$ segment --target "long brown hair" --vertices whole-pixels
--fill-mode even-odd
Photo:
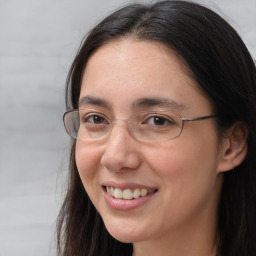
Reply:
[[[82,76],[88,59],[95,50],[114,39],[122,37],[135,37],[142,40],[160,41],[176,52],[185,62],[191,72],[191,76],[212,102],[218,115],[218,123],[220,128],[224,130],[238,120],[243,121],[249,129],[248,144],[248,154],[244,162],[233,170],[225,173],[222,193],[219,205],[218,230],[218,256],[252,256],[256,255],[256,156],[256,74],[255,65],[246,47],[237,33],[225,20],[209,9],[194,3],[183,1],[161,1],[150,5],[138,4],[132,4],[113,13],[92,29],[83,42],[69,72],[66,90],[66,103],[67,109],[77,108],[81,85]],[[58,256],[103,256],[132,255],[132,244],[124,244],[114,239],[107,231],[99,214],[92,203],[83,186],[79,176],[75,160],[75,145],[76,141],[72,141],[72,145],[70,153],[69,182],[65,199],[58,218],[57,229]]]

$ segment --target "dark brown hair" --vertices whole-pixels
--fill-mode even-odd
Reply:
[[[66,95],[66,101],[67,109],[77,108],[81,85],[82,76],[88,59],[95,50],[114,39],[125,37],[132,37],[143,40],[151,40],[161,42],[176,52],[184,61],[188,67],[192,77],[214,105],[218,118],[219,127],[224,130],[239,120],[245,123],[249,129],[248,142],[248,153],[244,162],[233,170],[225,173],[223,187],[219,205],[218,228],[218,256],[256,256],[256,156],[256,74],[255,65],[246,47],[237,33],[227,22],[214,12],[205,7],[194,3],[183,1],[161,1],[153,4],[132,4],[113,13],[92,29],[83,42],[73,63],[67,80]],[[70,157],[70,163],[69,182],[65,199],[58,218],[57,230],[58,256],[103,256],[132,255],[132,244],[124,244],[114,239],[107,231],[99,214],[90,200],[81,182],[74,157],[76,141],[73,140]]]

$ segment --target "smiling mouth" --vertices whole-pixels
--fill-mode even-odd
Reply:
[[[156,192],[158,190],[151,190],[143,188],[138,188],[132,189],[128,188],[124,189],[116,188],[108,186],[105,186],[104,188],[107,193],[113,197],[117,199],[121,199],[130,200],[136,199],[142,197],[146,197],[146,196]]]

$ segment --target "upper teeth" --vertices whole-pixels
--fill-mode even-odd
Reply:
[[[136,188],[132,191],[131,189],[127,188],[123,190],[120,190],[122,189],[107,186],[106,189],[108,193],[109,194],[118,199],[124,199],[128,200],[130,199],[142,197],[154,192],[154,190],[149,190],[144,188],[142,189]]]

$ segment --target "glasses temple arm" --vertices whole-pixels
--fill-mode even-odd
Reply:
[[[208,119],[217,117],[217,115],[208,115],[210,116],[206,116],[194,118],[182,118],[182,121],[196,121]]]

